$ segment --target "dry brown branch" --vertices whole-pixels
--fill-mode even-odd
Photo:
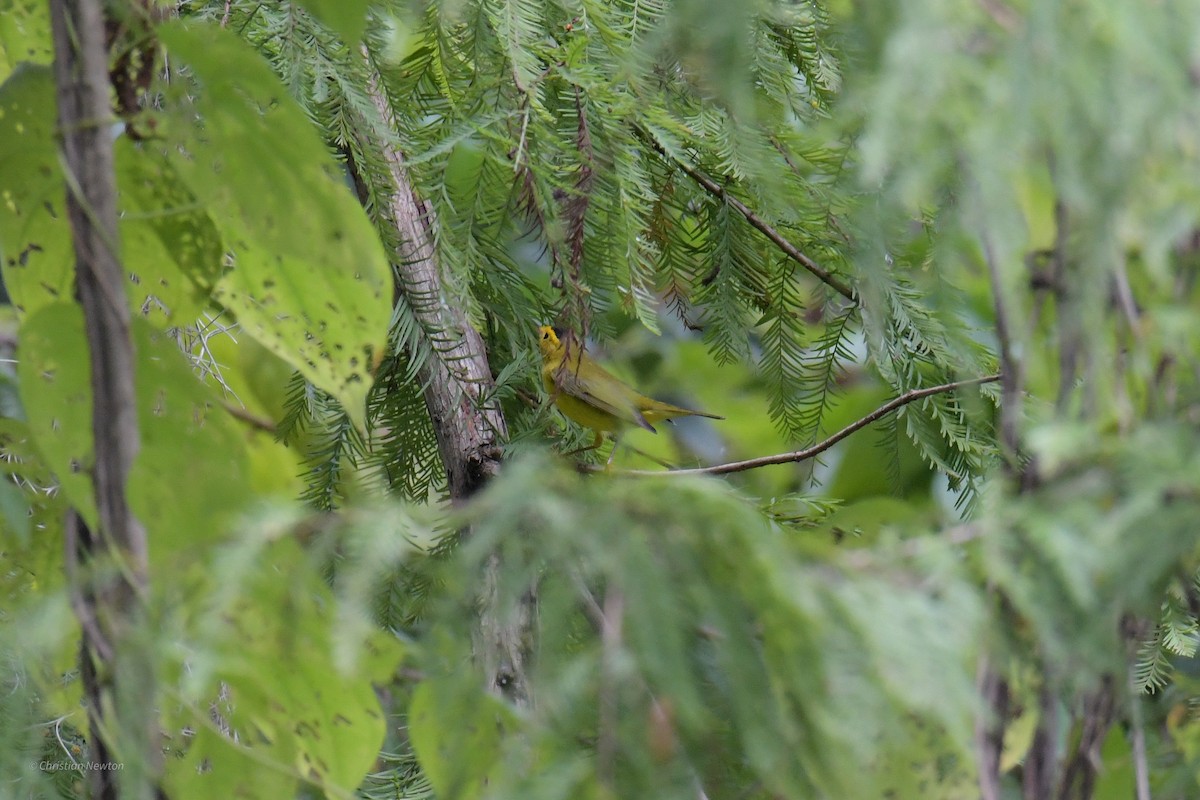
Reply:
[[[705,467],[664,471],[642,470],[607,470],[595,465],[587,465],[586,472],[606,472],[613,475],[634,476],[723,475],[772,465],[801,462],[810,459],[829,449],[853,433],[867,426],[899,408],[926,397],[958,390],[962,388],[994,382],[1001,379],[1001,375],[995,374],[906,392],[845,427],[818,444],[801,450]]]
[[[255,429],[274,435],[277,431],[277,427],[274,421],[256,414],[239,405],[222,401],[221,405],[227,413]]]

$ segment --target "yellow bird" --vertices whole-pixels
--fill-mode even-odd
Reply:
[[[673,417],[700,416],[716,419],[725,419],[717,415],[675,406],[644,396],[606,370],[584,352],[581,344],[571,341],[569,345],[563,342],[561,329],[543,326],[538,329],[543,383],[558,409],[567,417],[594,432],[594,442],[584,451],[599,447],[606,432],[617,438],[622,430],[633,424],[655,433],[654,424]]]

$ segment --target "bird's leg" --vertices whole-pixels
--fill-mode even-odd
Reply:
[[[641,456],[667,469],[676,469],[678,465],[663,460],[631,445],[625,444],[626,447]]]
[[[605,470],[608,471],[611,467],[614,458],[620,443],[620,437],[619,433],[613,433],[613,446],[605,466]]]

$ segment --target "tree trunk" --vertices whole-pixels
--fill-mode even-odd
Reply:
[[[397,268],[397,291],[409,303],[426,332],[433,332],[433,353],[420,372],[426,402],[446,472],[450,499],[457,504],[472,495],[497,474],[501,463],[500,444],[507,436],[506,420],[494,401],[485,402],[495,386],[481,335],[471,325],[464,311],[447,302],[435,245],[436,221],[429,206],[414,192],[400,151],[387,151],[394,192],[388,213],[404,244],[402,251],[392,255]],[[530,648],[535,600],[533,588],[515,605],[505,605],[498,592],[499,557],[494,555],[488,562],[479,597],[480,623],[476,630],[476,656],[484,670],[489,688],[520,705],[530,701],[525,662]],[[391,128],[395,124],[390,105],[377,81],[372,81],[371,96],[383,120]]]

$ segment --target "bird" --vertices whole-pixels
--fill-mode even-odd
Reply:
[[[622,431],[631,426],[637,426],[655,433],[654,424],[676,417],[699,416],[720,420],[724,417],[706,412],[675,406],[643,395],[608,371],[583,351],[582,345],[558,327],[542,326],[538,328],[543,384],[557,408],[568,418],[593,431],[594,437],[592,444],[572,452],[577,453],[595,449],[601,445],[605,434],[609,434],[617,441]]]

